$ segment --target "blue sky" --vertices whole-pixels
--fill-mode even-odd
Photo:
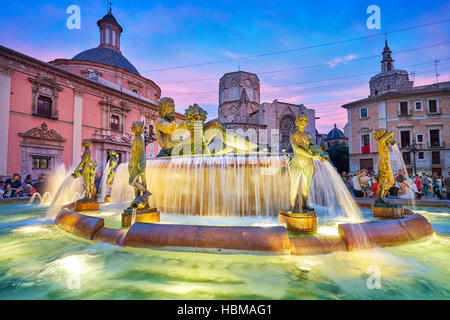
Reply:
[[[304,103],[307,107],[316,109],[317,125],[320,132],[328,132],[336,122],[341,129],[347,121],[345,110],[339,107],[344,103],[368,96],[368,79],[380,71],[381,52],[384,46],[384,33],[450,18],[450,1],[237,1],[233,0],[211,1],[132,1],[116,0],[112,2],[113,14],[124,29],[121,39],[121,51],[136,67],[142,75],[153,80],[161,87],[163,96],[173,96],[179,111],[196,102],[203,106],[212,118],[217,115],[218,93],[218,80],[224,73],[237,70],[238,66],[235,58],[293,49],[359,37],[376,35],[366,39],[287,53],[240,60],[240,70],[258,73],[261,83],[261,102],[270,102],[275,99],[293,103]],[[81,51],[98,46],[99,37],[96,22],[107,12],[107,1],[40,1],[4,1],[0,13],[0,44],[45,61],[61,58],[71,58]],[[450,22],[430,26],[387,35],[396,66],[415,73],[416,86],[436,81],[433,60],[442,60],[438,65],[439,81],[450,81],[450,43],[442,44],[450,41]],[[66,29],[66,9],[71,3],[81,7],[81,30]],[[381,10],[381,30],[369,30],[366,26],[367,6],[377,4]],[[231,61],[201,66],[161,71],[157,69],[202,63],[227,59]],[[443,45],[413,51],[397,52],[437,44]],[[320,67],[302,68],[315,65],[325,65]]]

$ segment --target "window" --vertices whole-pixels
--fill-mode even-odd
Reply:
[[[32,156],[33,162],[33,169],[49,169],[50,159],[49,157]]]
[[[438,110],[438,104],[437,100],[433,99],[435,100],[428,100],[428,112],[431,113],[436,113],[440,112]]]
[[[106,39],[106,43],[109,44],[110,42],[110,32],[109,28],[106,28],[106,36],[105,34]]]
[[[361,154],[370,153],[370,135],[368,134],[366,134],[361,136]]]
[[[418,158],[419,160],[423,160],[424,158],[424,152],[422,151],[420,152],[418,152]]]
[[[116,37],[116,33],[113,29],[112,34],[112,44],[115,45],[116,45],[116,39],[115,35]]]
[[[104,33],[103,27],[100,32],[100,43],[103,43],[104,39],[103,38],[103,31]]]
[[[421,101],[416,101],[415,104],[415,109],[416,111],[420,111],[423,110],[422,103]]]
[[[409,108],[408,103],[407,101],[403,101],[399,103],[399,115],[401,116],[405,116],[409,115]]]
[[[52,115],[52,99],[48,97],[43,96],[39,96],[38,98],[37,109],[37,115],[48,117],[51,117]]]
[[[405,165],[411,165],[411,153],[409,152],[402,152],[402,155]]]
[[[239,87],[235,86],[236,87],[232,87],[228,89],[229,95],[229,99],[227,100],[239,100]]]
[[[432,154],[432,164],[440,164],[440,152],[438,151],[433,151]]]
[[[423,134],[418,134],[417,137],[417,142],[419,143],[423,143]]]
[[[400,134],[400,138],[401,146],[402,148],[406,148],[410,147],[410,143],[411,141],[410,136],[410,132],[408,131],[401,131]]]
[[[112,115],[111,117],[110,126],[111,130],[120,130],[120,117],[117,115]]]
[[[365,169],[370,171],[373,170],[373,159],[371,158],[369,159],[360,159],[360,170]]]
[[[429,131],[430,137],[430,146],[433,147],[440,147],[440,130],[438,129],[434,129]]]
[[[138,91],[135,89],[134,89],[131,91],[135,93],[138,94]]]
[[[368,112],[367,108],[364,108],[360,109],[360,118],[368,118]]]

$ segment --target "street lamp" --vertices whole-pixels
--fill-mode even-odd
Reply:
[[[420,151],[422,147],[421,144],[416,144],[416,143],[413,139],[413,141],[410,147],[411,151],[413,154],[413,167],[415,177],[416,175],[416,155],[415,157],[416,152]],[[419,148],[416,147],[418,146]]]

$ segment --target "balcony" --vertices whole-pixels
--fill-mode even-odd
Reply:
[[[361,146],[361,152],[362,154],[366,154],[370,153],[370,145],[364,145],[366,146]]]
[[[441,141],[443,142],[437,141],[432,141],[428,143],[428,147],[431,148],[444,148],[445,146],[445,142]]]

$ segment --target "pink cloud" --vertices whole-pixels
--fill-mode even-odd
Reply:
[[[344,63],[352,60],[356,58],[359,55],[353,54],[349,54],[343,58],[339,58],[339,57],[334,59],[333,61],[329,62],[328,63],[331,68],[333,68],[342,63]]]

